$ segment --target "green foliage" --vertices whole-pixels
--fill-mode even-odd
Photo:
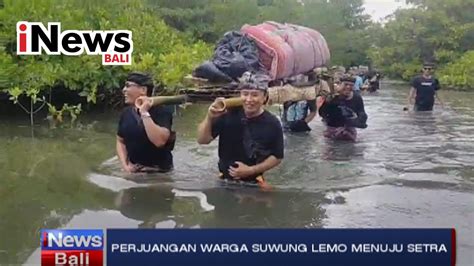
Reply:
[[[83,1],[75,0],[38,0],[33,2],[25,0],[6,0],[4,9],[0,9],[0,38],[2,42],[0,46],[0,65],[9,74],[0,77],[0,89],[6,90],[10,95],[13,101],[20,104],[23,97],[30,98],[34,105],[47,94],[54,96],[55,92],[53,88],[65,88],[83,97],[84,101],[90,104],[106,101],[108,96],[117,94],[128,71],[139,70],[153,73],[157,83],[172,89],[179,85],[181,78],[190,72],[191,68],[209,56],[209,47],[201,42],[194,44],[190,38],[166,25],[153,11],[149,9],[144,0],[131,0],[115,1],[111,0],[97,1],[87,0]],[[127,67],[117,66],[102,66],[100,56],[83,55],[79,56],[52,56],[48,55],[32,56],[16,56],[16,23],[23,20],[47,23],[57,21],[61,22],[61,30],[105,30],[124,29],[132,31],[134,44],[133,59],[133,64]],[[170,59],[177,54],[176,46],[182,56],[188,55],[183,62]],[[165,64],[173,64],[169,69]],[[32,112],[33,107],[28,113]]]
[[[51,121],[51,125],[54,127],[58,124],[63,122],[64,121],[64,117],[66,116],[70,117],[71,125],[77,120],[79,114],[81,113],[82,109],[81,104],[70,106],[67,103],[63,105],[61,109],[58,110],[56,107],[48,103],[47,102],[48,110],[50,115],[46,118]]]
[[[48,99],[56,94],[54,88],[65,88],[82,97],[87,104],[82,106],[86,109],[93,104],[111,102],[119,90],[127,72],[137,70],[152,73],[157,84],[168,89],[168,94],[180,86],[184,76],[190,73],[195,66],[211,56],[214,43],[227,31],[240,29],[243,24],[254,24],[269,20],[299,24],[317,29],[326,37],[332,52],[333,64],[349,65],[366,63],[367,59],[366,49],[369,41],[365,28],[370,24],[363,13],[362,0],[341,1],[309,0],[298,2],[291,0],[176,0],[125,0],[121,1],[107,0],[102,1],[84,0],[38,0],[33,2],[26,0],[6,0],[4,8],[0,10],[0,41],[0,67],[8,71],[2,73],[14,73],[0,77],[0,88],[9,92],[13,101],[20,104],[28,98],[33,103],[27,113],[34,113],[40,104],[44,104],[44,95]],[[19,20],[46,22],[60,21],[63,32],[68,29],[85,30],[102,30],[125,29],[132,31],[134,44],[133,61],[132,66],[102,66],[100,56],[16,56],[16,24]],[[58,111],[65,102],[59,102],[55,107]]]
[[[474,51],[469,51],[464,54],[460,59],[447,65],[447,66],[440,70],[439,77],[441,82],[453,88],[465,90],[474,90],[474,75],[473,77],[474,69]]]
[[[373,64],[391,76],[399,78],[408,79],[412,77],[412,73],[416,73],[420,70],[422,61],[432,61],[436,62],[441,73],[451,73],[456,75],[450,77],[444,76],[442,80],[448,87],[465,88],[472,87],[471,83],[462,83],[468,81],[467,77],[463,79],[460,74],[449,71],[443,68],[452,69],[453,65],[460,67],[470,60],[469,51],[474,50],[474,18],[471,13],[474,8],[474,0],[410,0],[406,2],[416,5],[414,7],[397,11],[389,22],[371,32],[372,38],[376,43],[368,52]]]
[[[320,31],[328,42],[331,52],[332,64],[349,65],[366,64],[368,59],[366,51],[371,41],[366,28],[371,24],[368,16],[363,13],[363,0],[306,0],[302,1],[290,0],[192,0],[173,1],[167,0],[148,0],[149,4],[164,20],[170,26],[186,33],[196,39],[201,39],[213,45],[226,31],[238,30],[245,24],[256,24],[269,20],[283,23],[287,22],[306,26]]]
[[[353,30],[359,29],[363,29],[369,25],[370,16],[363,14],[364,9],[363,6],[363,0],[349,0],[351,1],[343,0],[333,0],[329,2],[332,2],[335,6],[335,8],[341,12],[344,23],[345,28]]]
[[[197,67],[197,62],[201,62],[203,58],[207,58],[211,57],[212,50],[209,46],[202,42],[194,43],[191,47],[182,44],[175,46],[172,52],[165,54],[161,54],[159,58],[159,79],[166,84],[181,84],[184,77],[182,73],[191,73],[194,68]]]

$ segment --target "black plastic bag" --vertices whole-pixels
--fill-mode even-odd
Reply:
[[[229,76],[234,79],[240,78],[245,71],[259,71],[261,67],[260,66],[257,47],[253,41],[239,32],[234,31],[232,32],[227,32],[224,36],[218,43],[215,50],[213,59],[212,61],[216,67]]]
[[[227,75],[217,68],[213,63],[209,61],[205,61],[193,71],[193,76],[195,77],[204,78],[210,81],[211,82],[231,82],[232,78]]]

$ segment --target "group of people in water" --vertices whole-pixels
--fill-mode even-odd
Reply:
[[[282,119],[284,129],[291,132],[302,132],[312,130],[307,124],[315,118],[317,113],[323,120],[327,127],[324,133],[325,137],[337,140],[350,140],[355,141],[357,134],[356,128],[366,128],[367,115],[364,108],[364,103],[361,94],[362,78],[356,74],[350,73],[339,76],[334,80],[330,78],[326,81],[324,77],[332,77],[337,75],[328,76],[323,70],[319,69],[317,74],[318,78],[317,82],[315,86],[317,98],[311,101],[305,101],[287,102],[283,104],[284,108]],[[328,82],[333,83],[332,89]],[[357,84],[361,85],[358,88]]]
[[[317,99],[283,103],[284,110],[281,121],[273,114],[264,108],[268,99],[268,82],[262,82],[251,75],[244,81],[240,83],[238,88],[242,102],[242,107],[222,109],[217,107],[217,100],[210,105],[206,115],[198,126],[197,142],[202,145],[209,144],[218,137],[219,175],[221,179],[257,184],[263,188],[268,187],[264,177],[264,173],[280,164],[284,157],[284,149],[283,134],[284,130],[298,132],[311,130],[308,124],[319,114],[326,126],[323,136],[336,140],[346,140],[355,141],[357,134],[357,128],[367,128],[368,116],[365,111],[363,98],[360,91],[365,82],[357,75],[344,75],[335,79],[324,79],[324,71],[320,69],[315,73],[318,78],[315,88]],[[158,105],[153,106],[146,100],[138,108],[135,104],[137,99],[151,96],[154,86],[152,77],[143,73],[133,72],[128,75],[123,91],[125,102],[128,106],[121,114],[118,127],[116,147],[118,157],[124,171],[130,173],[146,171],[168,172],[173,169],[173,159],[172,152],[176,139],[176,134],[172,129],[174,106]],[[439,82],[432,74],[435,65],[426,62],[423,67],[423,74],[414,78],[407,103],[414,106],[414,111],[427,111],[433,109],[434,99],[438,98]],[[375,73],[377,78],[369,82],[378,82],[380,75]]]

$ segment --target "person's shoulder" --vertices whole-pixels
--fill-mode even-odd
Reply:
[[[412,85],[416,85],[414,84],[417,83],[422,79],[422,75],[418,75],[420,74],[416,75],[412,78],[411,83]]]
[[[220,124],[235,123],[235,121],[239,121],[240,122],[244,116],[243,110],[240,110],[240,108],[230,108],[232,109],[228,109],[228,111],[217,118],[215,119],[213,123],[216,124]]]
[[[265,110],[263,114],[263,116],[264,120],[268,122],[269,123],[273,124],[277,124],[280,125],[280,121],[278,120],[277,116],[270,112],[271,111]]]
[[[157,106],[152,106],[149,111],[151,115],[152,114],[171,114],[171,116],[174,112],[174,108],[173,105],[155,105]]]
[[[307,100],[306,102],[307,106],[313,107],[311,106],[316,106],[316,99],[312,100]]]
[[[363,101],[363,97],[358,93],[354,93],[353,95],[353,99],[359,101]]]
[[[174,112],[174,106],[172,105],[155,105],[150,108],[150,110],[152,110],[156,112]]]
[[[121,118],[129,114],[133,111],[133,107],[131,106],[127,106],[120,112],[120,116]]]
[[[132,111],[133,110],[133,106],[128,105],[126,106],[122,109],[121,114],[127,113]]]
[[[295,103],[296,102],[291,101],[287,101],[283,103],[283,105],[284,109],[288,109],[289,107]]]
[[[245,116],[245,115],[244,111],[242,107],[236,107],[238,108],[234,108],[228,109],[228,111],[220,117],[223,117],[221,118],[234,119],[240,119]]]

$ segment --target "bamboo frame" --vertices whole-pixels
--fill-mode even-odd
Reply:
[[[185,95],[178,95],[176,96],[163,96],[147,97],[143,96],[136,99],[135,104],[136,107],[139,108],[147,101],[149,101],[151,105],[151,106],[160,105],[169,105],[182,104],[186,102],[187,102],[187,96]]]

